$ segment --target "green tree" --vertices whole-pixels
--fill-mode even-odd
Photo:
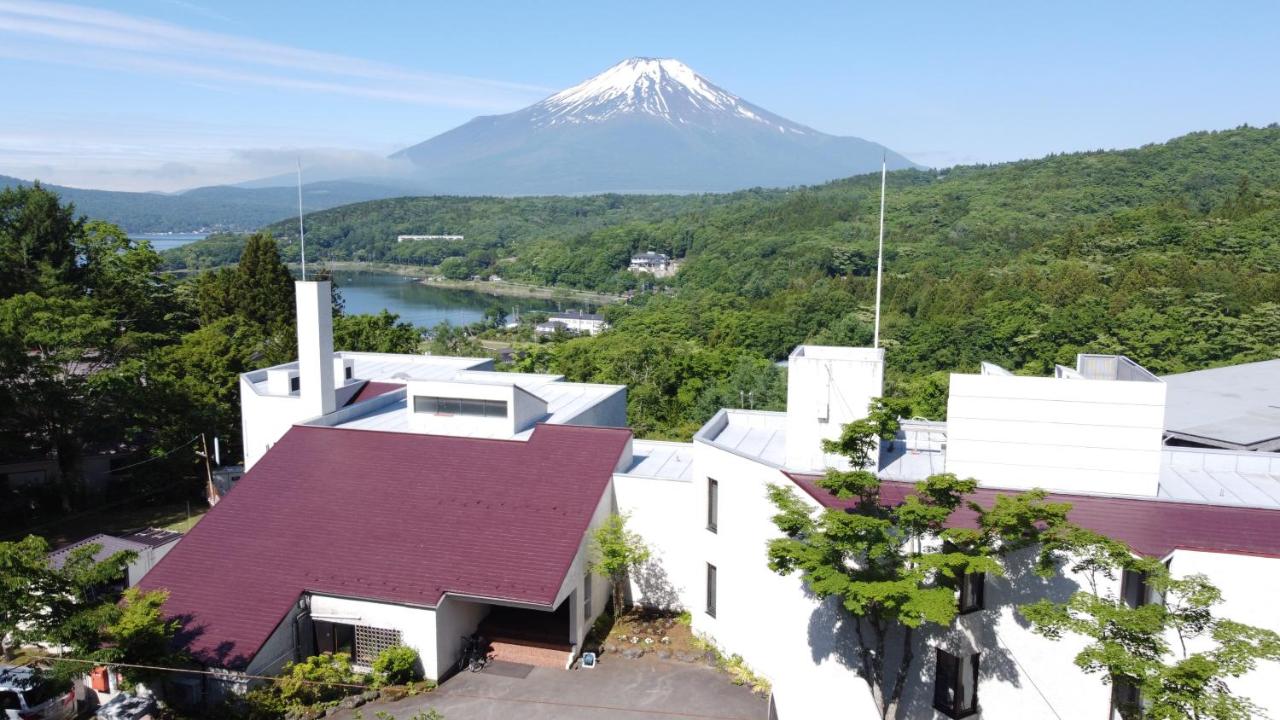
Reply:
[[[248,238],[236,269],[234,285],[236,311],[247,320],[265,328],[281,324],[292,326],[295,320],[293,278],[280,257],[275,240],[269,233],[255,233]]]
[[[1214,616],[1214,608],[1222,602],[1222,593],[1202,574],[1176,579],[1159,560],[1136,557],[1125,544],[1079,529],[1063,537],[1059,547],[1073,559],[1073,570],[1086,578],[1086,586],[1060,604],[1045,599],[1018,608],[1037,633],[1057,641],[1069,633],[1087,639],[1087,644],[1075,657],[1075,663],[1086,673],[1099,675],[1105,685],[1137,690],[1137,703],[1126,693],[1114,692],[1117,708],[1124,718],[1163,720],[1242,720],[1260,715],[1261,707],[1232,691],[1230,682],[1255,669],[1260,661],[1280,661],[1280,637],[1275,632]],[[1123,572],[1140,573],[1158,601],[1131,605],[1109,590]]]
[[[101,592],[102,588],[123,578],[136,553],[121,551],[99,562],[92,557],[103,548],[98,544],[88,544],[71,551],[60,567],[54,567],[48,558],[49,546],[43,538],[31,535],[17,542],[0,542],[0,644],[8,637],[20,645],[25,642],[48,642],[88,651],[97,648],[104,627],[112,619],[115,608],[112,597]],[[2,648],[6,658],[14,649],[6,645]]]
[[[591,559],[589,565],[591,572],[605,576],[610,579],[612,590],[613,612],[616,618],[624,611],[626,599],[625,587],[631,572],[649,560],[650,550],[639,535],[626,528],[627,515],[612,514],[591,534]]]
[[[0,298],[28,292],[43,292],[68,286],[72,283],[76,264],[75,241],[84,233],[84,220],[76,218],[74,206],[60,204],[57,196],[37,183],[30,187],[5,188],[0,191],[0,261]]]
[[[103,630],[101,646],[92,653],[93,658],[105,663],[113,662],[156,667],[172,667],[184,661],[184,655],[175,649],[175,637],[181,626],[180,621],[167,616],[163,607],[168,598],[168,592],[160,590],[144,592],[136,588],[129,588],[124,593],[119,606],[111,606],[110,619]],[[134,683],[162,677],[162,671],[125,667],[122,672],[128,682]]]
[[[831,507],[816,513],[791,487],[770,486],[768,496],[779,511],[772,520],[784,536],[768,543],[769,568],[782,575],[799,574],[807,588],[820,598],[838,598],[857,639],[858,668],[884,718],[896,716],[913,660],[916,631],[923,626],[949,626],[958,613],[955,590],[957,580],[970,573],[1003,574],[1002,555],[1052,537],[1065,525],[1068,506],[1044,502],[1045,493],[1035,491],[1000,499],[987,509],[965,499],[977,483],[946,474],[927,477],[897,507],[887,507],[880,501],[880,479],[866,468],[881,438],[891,437],[896,427],[893,410],[884,403],[875,403],[868,418],[845,425],[840,438],[823,442],[825,452],[839,452],[849,458],[851,470],[829,469],[818,485],[849,505],[848,509]],[[960,509],[974,510],[978,516],[977,530],[951,526],[950,518]],[[1039,568],[1050,573],[1054,543],[1043,543]],[[885,667],[889,642],[899,642],[897,667]]]
[[[384,309],[378,314],[346,315],[334,318],[334,342],[337,349],[349,351],[412,354],[417,352],[422,343],[421,332],[410,323],[399,321],[399,316]]]

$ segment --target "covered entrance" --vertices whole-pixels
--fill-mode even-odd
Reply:
[[[491,646],[491,659],[544,667],[564,669],[572,662],[574,653],[573,630],[570,614],[574,595],[569,595],[554,612],[494,605],[479,626],[478,632]]]

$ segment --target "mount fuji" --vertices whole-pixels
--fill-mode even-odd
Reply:
[[[756,186],[783,186],[817,183],[879,169],[882,156],[891,169],[917,167],[907,158],[872,141],[826,134],[771,113],[711,83],[677,59],[630,58],[585,81],[514,113],[481,117],[390,156],[412,163],[416,184],[433,193],[505,195],[576,194],[610,192],[671,193],[726,191]]]

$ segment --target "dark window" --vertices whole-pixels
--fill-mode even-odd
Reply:
[[[589,623],[592,618],[592,596],[593,592],[592,585],[593,585],[591,572],[589,571],[584,574],[583,591],[583,606],[584,620]]]
[[[290,378],[290,393],[296,393],[300,391],[300,376],[294,376]]]
[[[717,578],[717,568],[713,565],[707,563],[706,590],[706,613],[713,618],[716,616],[716,606],[717,600],[716,596]]]
[[[964,574],[959,580],[959,595],[958,608],[960,613],[968,613],[983,609],[984,605],[985,573],[978,572]]]
[[[19,697],[16,692],[8,691],[0,691],[0,710],[18,710],[22,709]]]
[[[718,481],[714,479],[708,479],[707,502],[707,529],[713,533],[718,531]]]
[[[934,705],[935,709],[951,718],[962,718],[975,714],[978,708],[977,693],[977,685],[980,654],[976,653],[965,657],[958,657],[938,648],[936,654]]]
[[[1142,709],[1142,702],[1139,688],[1123,678],[1116,677],[1113,681],[1111,717],[1117,720],[1124,718],[1137,717],[1141,715]]]
[[[344,366],[344,378],[347,380],[351,380],[353,377],[353,366]]]
[[[1146,573],[1132,570],[1124,570],[1122,578],[1121,593],[1124,603],[1131,608],[1137,608],[1148,603],[1149,596]]]
[[[500,418],[508,417],[508,405],[507,401],[446,398],[423,396],[413,396],[414,413]]]
[[[354,651],[354,626],[352,625],[316,620],[313,624],[315,633],[315,644],[317,653],[346,653],[350,656]]]

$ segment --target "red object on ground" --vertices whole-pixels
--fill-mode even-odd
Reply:
[[[109,688],[108,669],[104,666],[94,667],[90,672],[91,686],[94,691],[101,692],[108,692]]]

